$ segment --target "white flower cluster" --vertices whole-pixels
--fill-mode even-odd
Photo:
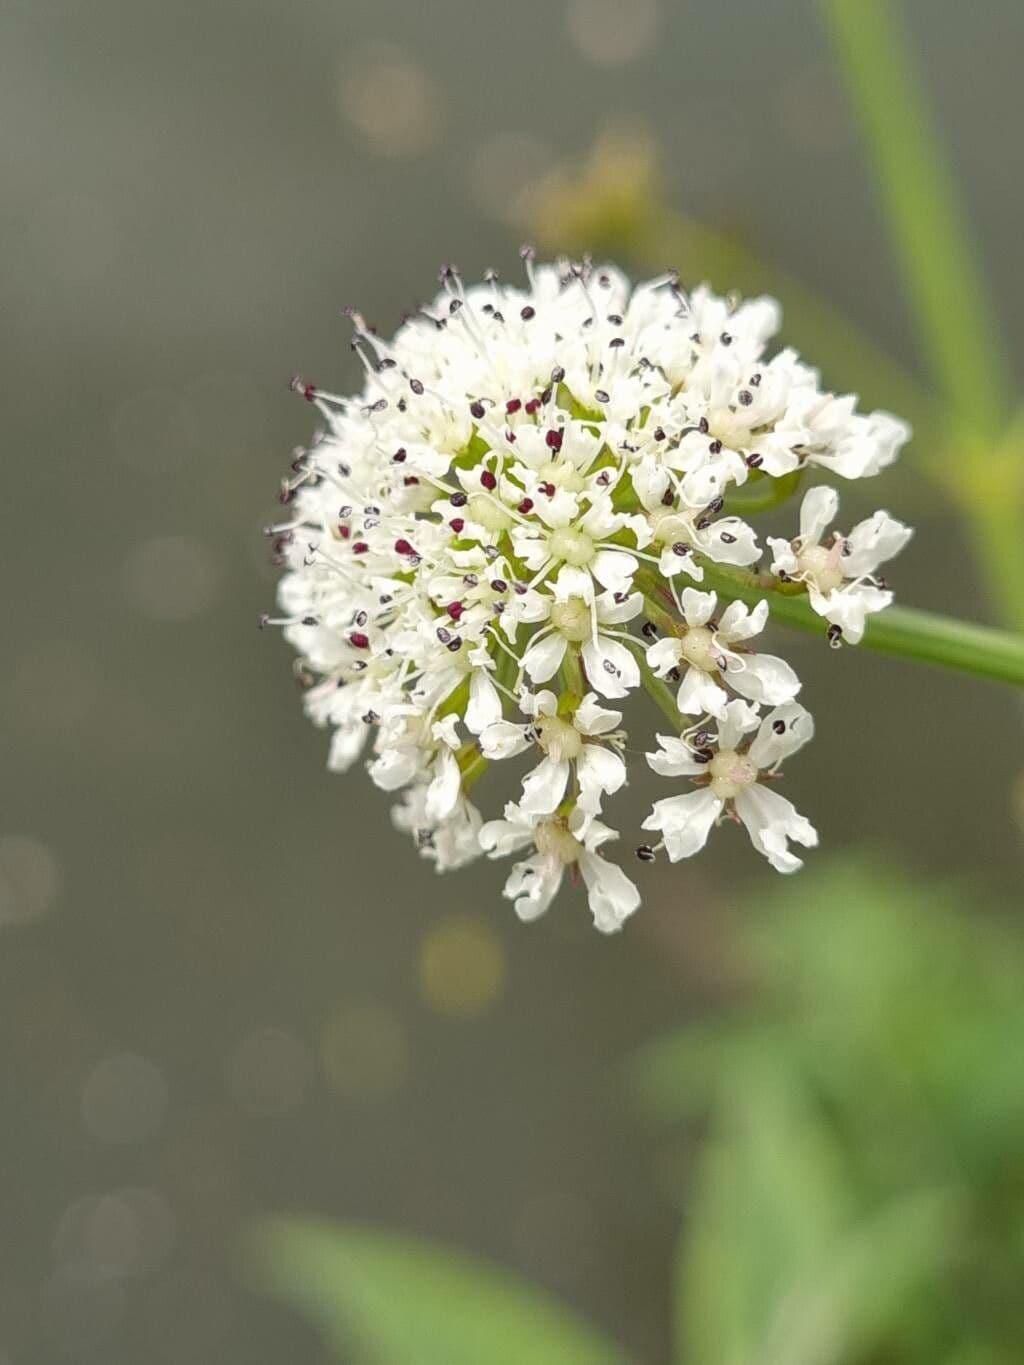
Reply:
[[[443,871],[481,855],[521,854],[504,889],[523,919],[544,913],[568,869],[583,879],[597,928],[615,931],[640,903],[637,888],[602,851],[615,832],[600,819],[604,802],[627,782],[622,713],[605,705],[644,687],[677,722],[647,760],[661,776],[690,779],[694,790],[658,801],[643,825],[662,839],[636,851],[646,861],[662,847],[672,861],[695,854],[725,815],[744,823],[755,848],[783,873],[801,866],[789,844],[814,845],[815,830],[775,789],[781,763],[813,734],[810,715],[794,701],[801,683],[786,661],[756,650],[773,590],[803,595],[827,623],[831,642],[860,640],[866,617],[892,600],[876,571],[912,534],[882,511],[843,534],[825,534],[839,501],[826,485],[806,492],[794,540],[769,540],[771,573],[752,574],[763,552],[741,509],[793,491],[801,477],[820,471],[850,479],[873,475],[894,461],[909,429],[891,415],[858,415],[855,398],[821,392],[818,375],[789,350],[765,353],[781,317],[773,300],[726,301],[703,287],[685,295],[673,274],[632,287],[618,271],[589,263],[537,266],[525,250],[526,286],[510,287],[493,275],[467,290],[453,268],[442,271],[442,293],[385,343],[353,312],[354,345],[367,374],[362,394],[346,400],[293,381],[323,415],[324,427],[282,488],[288,519],[269,530],[283,575],[278,623],[297,651],[308,714],[332,732],[330,767],[344,770],[369,748],[368,771],[376,786],[400,795],[393,819]],[[530,755],[519,799],[485,823],[470,795],[489,763]]]

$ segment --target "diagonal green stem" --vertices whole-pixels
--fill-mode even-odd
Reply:
[[[1024,636],[908,608],[891,607],[869,619],[863,640],[858,647],[936,665],[1024,688]],[[705,564],[704,588],[719,591],[725,597],[753,604],[766,597],[769,601],[773,621],[822,636],[828,624],[812,610],[805,594],[767,574],[755,574],[726,566]]]
[[[1008,419],[1009,375],[973,242],[912,56],[896,0],[824,0],[824,9],[874,165],[923,349],[936,379],[964,433],[991,438],[997,437]]]

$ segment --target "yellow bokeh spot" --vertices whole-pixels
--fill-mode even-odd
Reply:
[[[369,1100],[383,1098],[400,1088],[408,1076],[409,1066],[408,1040],[402,1024],[392,1012],[374,1003],[344,1002],[335,1005],[328,1013],[322,1026],[320,1043],[321,1063],[328,1082],[335,1091],[350,1099]]]
[[[504,950],[496,934],[484,920],[475,915],[448,915],[428,931],[422,942],[419,961],[419,975],[421,991],[426,1003],[438,1013],[453,1018],[471,1018],[482,1014],[499,999],[504,989],[506,970]]]

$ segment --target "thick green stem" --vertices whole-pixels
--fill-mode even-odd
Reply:
[[[870,618],[860,647],[1024,687],[1024,636],[907,608],[891,607]],[[754,574],[727,566],[706,564],[702,587],[719,592],[725,597],[753,604],[766,597],[769,601],[773,621],[822,636],[828,624],[812,610],[805,594],[767,574]]]

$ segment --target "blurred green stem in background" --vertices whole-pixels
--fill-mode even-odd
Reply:
[[[1024,432],[1020,414],[1011,424],[1013,384],[985,281],[941,141],[934,128],[898,5],[887,0],[823,0],[825,14],[871,160],[922,348],[955,435],[953,449],[937,452],[946,465],[945,482],[969,519],[992,600],[1007,623],[1024,630],[1024,541],[1019,530],[1024,508]]]

